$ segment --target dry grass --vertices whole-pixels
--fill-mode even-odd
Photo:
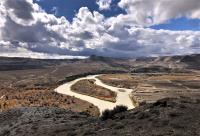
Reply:
[[[117,94],[114,92],[106,88],[99,86],[95,84],[95,80],[81,80],[77,82],[71,87],[74,92],[90,96],[100,99],[113,102],[116,102],[116,98]]]
[[[94,116],[98,116],[99,114],[97,107],[85,101],[80,100],[76,98],[64,95],[59,94],[55,92],[53,92],[46,90],[31,90],[7,96],[0,100],[0,109],[2,110],[6,110],[18,107],[30,107],[41,106],[54,107],[58,107],[66,109],[69,109],[76,112],[85,112],[90,114]]]
[[[135,106],[145,102],[149,103],[154,102],[162,98],[170,97],[174,97],[176,98],[181,96],[185,96],[197,98],[200,97],[200,74],[198,73],[168,73],[170,74],[163,73],[149,74],[133,74],[132,75],[128,74],[113,74],[103,75],[99,77],[98,78],[108,85],[119,87],[128,88],[132,88],[133,90],[131,97]]]
[[[181,81],[185,80],[183,81],[188,80],[200,80],[200,77],[198,75],[194,74],[186,74],[188,75],[184,74],[180,75],[182,74],[170,74],[172,75],[167,75],[155,76],[149,77],[149,80],[169,80],[176,81],[176,80],[180,81],[183,80]]]
[[[138,79],[128,74],[106,74],[108,75],[103,75],[98,77],[100,80],[106,84],[117,87],[122,88],[135,88],[138,84]]]
[[[91,72],[99,70],[99,67],[103,69],[105,65],[99,63],[91,62],[86,62],[78,61],[76,62],[62,62],[67,64],[59,65],[55,65],[43,68],[33,69],[18,70],[4,71],[0,71],[0,97],[4,95],[10,98],[6,100],[0,100],[0,110],[6,110],[18,107],[40,106],[60,107],[71,110],[81,112],[87,112],[94,116],[99,114],[98,108],[85,101],[75,98],[67,96],[61,95],[55,95],[53,90],[59,86],[58,81],[65,79],[66,76],[76,75],[84,73]],[[75,103],[71,102],[75,100]],[[67,101],[64,99],[67,98]]]

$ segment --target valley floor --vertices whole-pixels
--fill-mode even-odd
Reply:
[[[103,83],[98,79],[96,77],[100,76],[99,75],[95,75],[93,76],[89,76],[82,78],[80,78],[62,85],[55,89],[56,92],[67,95],[72,96],[73,96],[80,99],[88,102],[91,103],[99,108],[101,114],[104,110],[108,109],[112,109],[116,106],[119,105],[123,105],[128,107],[128,109],[132,109],[136,106],[134,106],[132,101],[130,97],[131,92],[133,91],[132,89],[120,88],[115,87],[107,85]],[[99,86],[103,87],[112,91],[116,93],[117,93],[116,102],[110,102],[105,100],[101,100],[85,94],[85,95],[78,93],[74,92],[71,88],[73,85],[82,80],[86,80],[84,79],[90,79],[95,80],[95,84]],[[81,86],[83,88],[84,86],[85,85]],[[124,90],[125,91],[120,91],[120,90]]]
[[[75,97],[93,104],[98,107],[101,113],[106,109],[112,109],[118,105],[123,105],[128,107],[128,109],[132,109],[136,107],[145,103],[151,103],[163,98],[176,98],[185,97],[200,98],[200,75],[197,73],[172,73],[168,74],[164,73],[151,73],[145,74],[139,73],[141,74],[111,74],[97,75],[89,76],[77,79],[60,86],[55,91],[59,93]],[[95,85],[99,86],[114,92],[117,93],[116,102],[111,102],[106,100],[106,95],[105,98],[99,99],[95,97],[91,96],[90,91],[96,90],[96,87],[91,86],[91,90],[85,91],[86,86],[80,82],[86,80],[94,80]],[[73,88],[74,85],[81,88],[79,92],[74,91]],[[107,93],[102,90],[102,94]],[[92,93],[97,93],[96,91]]]
[[[188,56],[162,57],[158,58],[124,59],[115,59],[98,57],[94,57],[83,60],[39,60],[19,58],[0,58],[0,136],[19,136],[24,135],[35,136],[56,135],[60,136],[65,135],[69,136],[80,135],[106,135],[149,136],[162,135],[171,136],[200,136],[200,113],[200,66],[200,55],[192,55]],[[119,103],[127,106],[132,110],[114,115],[110,119],[103,121],[96,117],[105,109],[115,107]],[[89,84],[87,89],[83,88],[71,91],[70,84],[89,75],[98,75],[103,74],[97,77],[91,76],[95,83]],[[95,95],[87,91],[94,88],[93,92],[99,92]],[[76,82],[77,86],[82,86],[80,82]],[[111,94],[110,90],[115,92]],[[61,89],[58,91],[59,85]],[[57,92],[54,91],[57,87]]]

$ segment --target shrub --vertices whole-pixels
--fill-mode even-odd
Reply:
[[[104,120],[108,120],[106,119],[112,118],[113,115],[111,115],[111,110],[106,109],[106,110],[102,112],[101,119]]]
[[[128,108],[126,106],[120,105],[121,106],[117,106],[112,110],[110,110],[106,109],[106,110],[102,112],[101,120],[102,118],[102,120],[113,119],[115,114],[127,111]]]
[[[118,113],[127,111],[128,107],[121,105],[120,106],[116,106],[113,110],[113,111],[115,114]]]

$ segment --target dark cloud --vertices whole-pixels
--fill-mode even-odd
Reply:
[[[43,42],[52,42],[53,38],[54,39],[61,41],[65,41],[65,38],[64,38],[60,35],[54,31],[51,31],[46,28],[43,23],[39,22],[36,23],[36,24],[29,26],[25,26],[18,24],[8,17],[5,23],[5,27],[2,30],[2,35],[4,39],[10,41],[14,40],[22,42],[32,43]]]
[[[8,9],[13,9],[13,12],[18,18],[26,20],[30,20],[33,19],[33,14],[32,16],[33,9],[32,5],[30,3],[25,0],[6,0],[6,3],[5,4]]]
[[[91,39],[94,37],[92,33],[88,31],[83,31],[85,32],[81,32],[79,33],[73,34],[74,37],[78,37],[84,40]]]

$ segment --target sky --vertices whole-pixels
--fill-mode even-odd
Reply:
[[[47,58],[53,59],[74,58],[84,58],[93,55],[112,57],[147,57],[175,55],[196,54],[200,53],[200,0],[0,0],[0,56],[13,57]]]

